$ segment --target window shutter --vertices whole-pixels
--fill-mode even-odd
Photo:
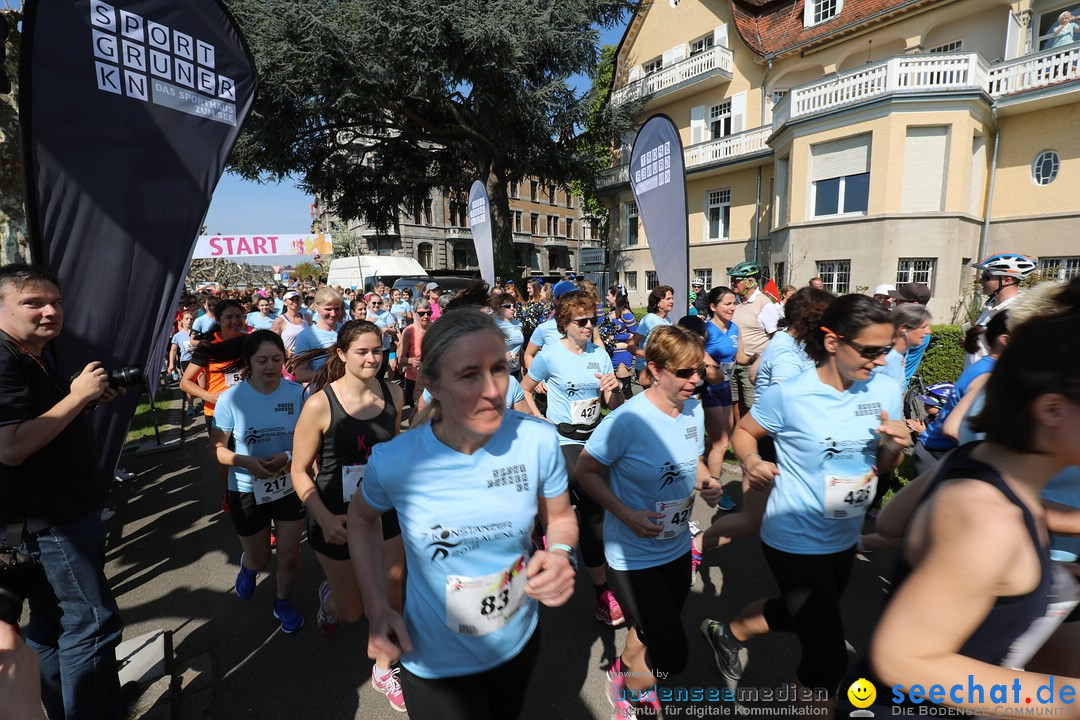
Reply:
[[[746,102],[746,91],[731,96],[732,128],[732,134],[745,130]]]
[[[935,126],[931,127],[908,127],[906,135],[901,207],[902,212],[941,211],[943,202],[944,176],[947,148],[948,126]]]
[[[715,28],[713,33],[714,41],[714,45],[717,46],[728,47],[728,31],[726,23]]]
[[[981,215],[984,196],[984,185],[986,173],[986,150],[987,140],[986,136],[978,136],[973,139],[971,178],[969,194],[969,205],[968,212],[974,215]]]
[[[691,107],[690,115],[691,131],[691,145],[697,144],[704,142],[706,125],[705,120],[706,109],[704,105]]]
[[[641,75],[641,68],[638,64],[629,69],[628,76],[628,82],[632,83],[640,79]]]
[[[681,44],[664,53],[663,52],[662,61],[663,67],[668,67],[673,64],[680,61],[685,58],[685,54],[686,48],[685,44]]]
[[[811,147],[811,182],[869,172],[870,166],[870,152],[871,134],[864,134],[830,142],[822,143]]]

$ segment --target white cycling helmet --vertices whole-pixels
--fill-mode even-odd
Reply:
[[[990,256],[979,263],[973,263],[972,267],[978,268],[993,276],[1006,277],[1012,277],[1020,281],[1032,274],[1036,269],[1036,263],[1034,259],[1015,253],[1001,253]]]

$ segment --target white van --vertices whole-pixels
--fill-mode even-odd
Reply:
[[[327,278],[327,286],[368,290],[373,289],[377,281],[381,280],[389,286],[398,278],[404,276],[412,276],[423,277],[429,274],[414,258],[395,256],[379,256],[363,255],[335,259],[331,262]]]

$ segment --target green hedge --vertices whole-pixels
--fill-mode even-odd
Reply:
[[[931,341],[917,373],[927,385],[943,382],[955,382],[964,368],[965,352],[961,344],[964,335],[959,325],[932,325],[931,330]]]

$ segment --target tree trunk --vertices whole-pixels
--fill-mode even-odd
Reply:
[[[496,276],[504,280],[519,277],[513,238],[513,218],[509,209],[508,182],[504,170],[493,163],[486,175],[485,186],[488,196],[491,219],[495,272]]]

